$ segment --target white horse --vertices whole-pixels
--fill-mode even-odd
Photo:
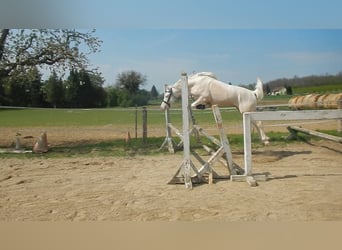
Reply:
[[[196,99],[191,105],[192,108],[204,109],[205,107],[209,107],[213,105],[217,105],[220,107],[236,107],[240,113],[255,111],[256,109],[257,101],[263,99],[263,82],[257,77],[257,83],[254,91],[241,87],[227,84],[218,80],[216,76],[211,72],[200,72],[188,77],[188,86],[190,95]],[[168,86],[165,91],[163,100],[160,107],[163,110],[170,108],[172,103],[177,99],[181,97],[182,79],[181,79],[171,86]],[[269,137],[267,137],[263,129],[261,120],[253,123],[256,127],[262,141],[265,145],[269,144]]]

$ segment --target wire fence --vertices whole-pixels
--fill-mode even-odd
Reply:
[[[125,139],[128,133],[133,138],[161,137],[165,135],[165,119],[164,112],[160,111],[159,107],[147,107],[92,109],[64,109],[25,107],[0,106],[0,147],[7,146],[13,143],[14,138],[19,132],[23,137],[28,136],[37,137],[42,131],[46,131],[50,142],[56,145],[66,143],[68,144],[92,141],[105,141],[117,139]],[[316,129],[336,130],[336,121],[328,120],[322,121],[311,121],[267,122],[263,123],[266,131],[285,132],[287,126],[309,126],[309,128]],[[235,108],[221,108],[224,128],[227,134],[243,134],[242,121],[242,117]],[[195,110],[194,115],[199,125],[203,127],[208,133],[215,135],[218,133],[211,109],[204,110]],[[8,118],[1,111],[6,110],[11,111],[18,110],[37,110],[38,116],[33,117],[14,117],[12,124],[5,120]],[[38,119],[40,111],[49,111],[49,116],[52,122],[46,121],[39,126],[39,122],[34,125],[27,125],[26,120]],[[176,127],[181,128],[181,108],[172,108],[170,111],[171,121]],[[269,110],[288,109],[288,104],[278,104],[276,105],[265,105],[256,107],[258,111]],[[63,119],[68,119],[63,116],[58,120],[57,112],[67,113],[76,120],[80,117],[80,123],[72,123],[67,122],[63,123]],[[90,115],[98,114],[98,121],[84,122],[91,119]],[[143,114],[143,110],[146,110],[146,114]],[[20,116],[21,112],[16,115]]]

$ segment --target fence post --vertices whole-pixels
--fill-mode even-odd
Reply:
[[[137,126],[138,120],[137,122],[138,118],[138,108],[136,104],[135,109],[135,138],[137,141],[137,130],[138,130]]]
[[[342,119],[341,119],[337,121],[338,125],[337,123],[337,130],[340,134],[342,131]],[[342,98],[340,98],[337,103],[337,109],[340,109],[341,111],[342,107]]]
[[[252,158],[251,154],[252,150],[251,145],[251,117],[248,113],[244,113],[243,116],[243,121],[244,141],[244,159],[245,169],[244,174],[245,176],[249,176],[252,175]]]
[[[147,111],[146,107],[143,107],[142,110],[143,127],[143,142],[144,144],[147,143]]]

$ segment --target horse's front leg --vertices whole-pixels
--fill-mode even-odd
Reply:
[[[202,96],[201,95],[198,99],[191,104],[191,108],[204,109],[205,109],[206,105],[206,98]]]
[[[270,139],[265,133],[263,127],[262,121],[254,121],[253,124],[256,128],[260,137],[262,142],[263,142],[264,145],[268,145],[269,143],[269,139]]]

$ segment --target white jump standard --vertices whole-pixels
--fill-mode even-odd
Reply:
[[[244,166],[245,168],[244,175],[232,175],[230,180],[243,180],[250,176],[258,177],[252,174],[252,161],[251,138],[251,127],[250,125],[253,120],[268,121],[274,121],[279,120],[283,121],[294,120],[337,120],[342,119],[342,110],[338,109],[339,110],[316,110],[294,111],[275,111],[253,112],[248,112],[244,113],[243,117],[244,137]]]
[[[183,145],[183,160],[176,173],[169,183],[169,184],[184,183],[187,188],[192,188],[192,183],[199,183],[205,181],[206,174],[208,174],[208,183],[213,183],[213,179],[218,178],[228,178],[226,177],[218,175],[213,168],[213,164],[217,161],[222,162],[227,168],[229,175],[241,173],[242,169],[237,166],[233,161],[228,139],[227,138],[223,129],[221,114],[217,105],[213,105],[212,108],[216,123],[220,133],[220,141],[214,137],[209,135],[199,126],[194,124],[195,123],[188,100],[188,80],[187,76],[184,72],[182,75],[182,111],[183,131],[182,135],[169,121],[168,108],[165,110],[166,126],[166,131],[167,135],[165,140],[160,149],[168,145],[169,151],[173,153],[174,151],[173,145],[174,145],[171,134],[171,130],[176,132],[176,133],[180,138]],[[190,143],[190,134],[194,134],[196,137],[201,133],[220,148],[216,152],[205,145],[201,145],[212,155],[209,159],[205,161],[193,150],[191,150]],[[202,165],[199,170],[197,169],[191,159],[191,155],[195,157]],[[224,156],[224,161],[220,158]],[[190,124],[190,116],[191,118],[191,127]],[[169,100],[163,100],[166,102]]]

